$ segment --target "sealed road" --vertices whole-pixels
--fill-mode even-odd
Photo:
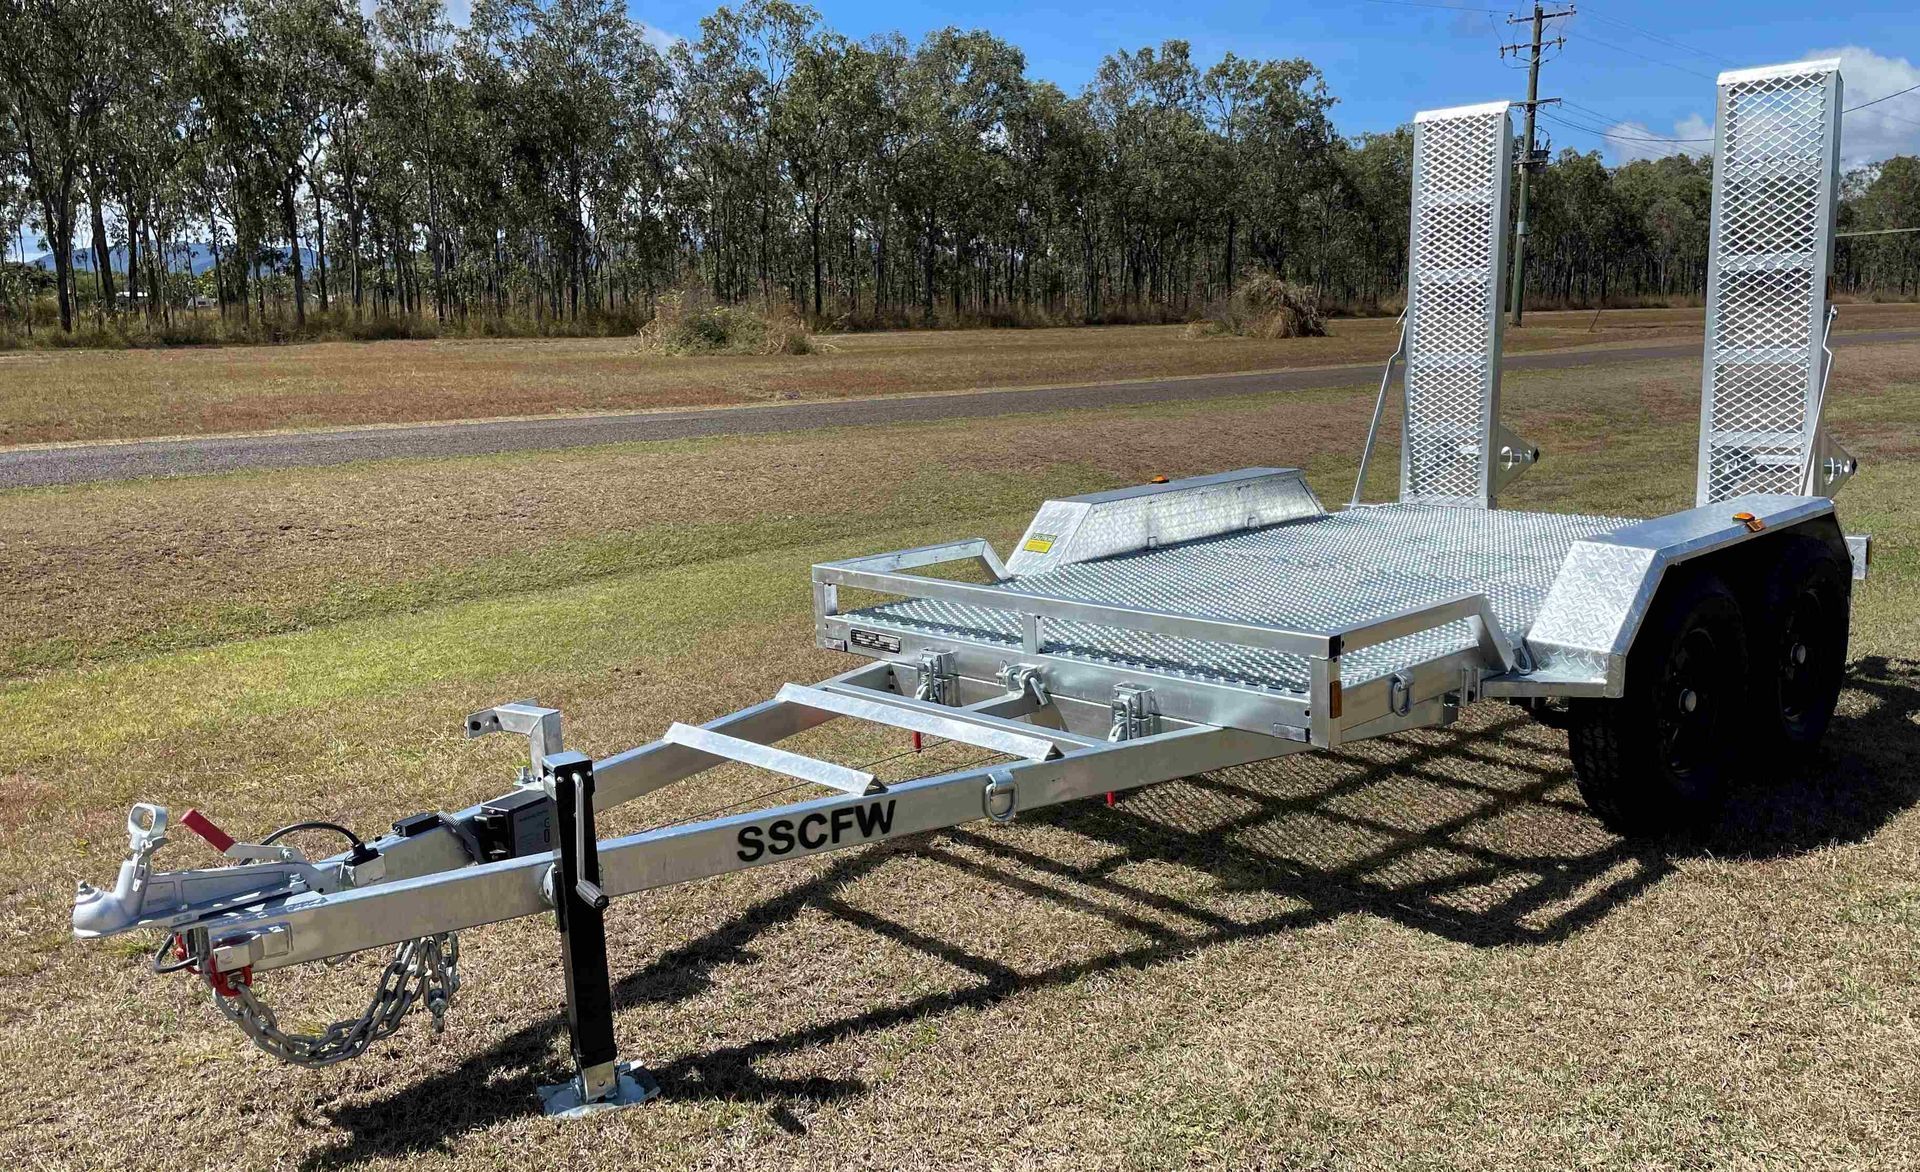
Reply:
[[[265,469],[330,466],[365,460],[437,458],[521,451],[553,450],[611,443],[755,434],[1188,401],[1249,394],[1362,386],[1377,383],[1380,367],[1354,365],[1272,372],[879,399],[815,401],[734,408],[570,416],[234,436],[216,436],[0,450],[0,489]],[[1702,343],[1687,342],[1597,350],[1537,352],[1506,356],[1506,370],[1563,369],[1589,365],[1699,357]],[[1836,333],[1835,346],[1920,341],[1920,328]]]

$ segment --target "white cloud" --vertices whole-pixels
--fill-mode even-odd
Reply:
[[[1842,131],[1842,157],[1848,167],[1881,160],[1900,154],[1920,154],[1920,90],[1848,114],[1844,117]],[[1920,84],[1920,69],[1904,58],[1885,57],[1865,47],[1849,46],[1806,53],[1802,59],[1840,58],[1846,107],[1854,107]]]
[[[666,53],[677,44],[683,41],[683,37],[643,22],[639,22],[644,39],[662,53]]]
[[[1638,121],[1622,121],[1609,126],[1606,133],[1606,147],[1609,158],[1616,165],[1639,160],[1657,159],[1677,154],[1704,155],[1712,151],[1712,123],[1698,113],[1691,113],[1673,124],[1670,130],[1655,130]]]
[[[1712,121],[1697,113],[1692,113],[1674,124],[1674,137],[1697,141],[1704,140],[1704,146],[1710,149],[1714,129]]]

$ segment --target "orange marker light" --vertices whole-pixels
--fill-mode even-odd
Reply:
[[[1766,528],[1766,522],[1749,512],[1743,511],[1732,514],[1732,519],[1743,524],[1750,532],[1760,532]]]

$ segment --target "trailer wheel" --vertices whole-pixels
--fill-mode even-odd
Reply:
[[[1621,834],[1642,835],[1690,829],[1709,819],[1718,809],[1737,761],[1736,745],[1749,692],[1746,627],[1738,601],[1718,575],[1691,573],[1662,587],[1629,653],[1623,698],[1578,700],[1570,705],[1569,741],[1578,787],[1589,808],[1606,824]]]
[[[1827,543],[1811,536],[1795,535],[1782,538],[1761,581],[1748,638],[1754,667],[1752,700],[1754,760],[1764,767],[1811,752],[1828,728],[1844,679],[1849,625],[1852,577],[1850,563]]]

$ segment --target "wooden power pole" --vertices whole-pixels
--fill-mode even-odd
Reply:
[[[1516,326],[1522,325],[1526,249],[1528,230],[1530,178],[1536,167],[1535,152],[1535,130],[1537,106],[1541,103],[1537,92],[1543,46],[1563,46],[1566,38],[1558,37],[1543,43],[1543,28],[1546,20],[1575,14],[1576,10],[1571,4],[1566,10],[1548,12],[1535,0],[1531,17],[1531,42],[1500,46],[1501,55],[1530,50],[1525,122],[1525,140],[1519,179],[1520,184],[1514,246],[1510,298],[1511,323]],[[1508,16],[1508,24],[1521,23],[1528,18]]]

